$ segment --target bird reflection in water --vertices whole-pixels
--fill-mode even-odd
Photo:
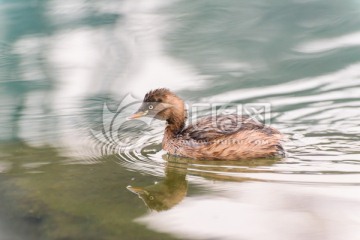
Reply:
[[[217,164],[212,161],[208,162],[186,158],[177,157],[167,154],[163,155],[163,159],[167,161],[165,169],[165,179],[158,183],[143,187],[138,187],[128,186],[127,189],[136,194],[141,198],[149,209],[157,211],[163,211],[168,210],[180,203],[184,199],[187,194],[188,188],[188,183],[186,179],[187,174],[197,175],[210,180],[229,181],[243,182],[246,181],[262,181],[257,179],[252,179],[241,176],[241,173],[258,172],[268,172],[265,170],[256,170],[255,167],[262,166],[269,166],[279,161],[280,160],[275,158],[269,159],[257,159],[239,162],[222,162],[222,166]],[[230,176],[225,173],[239,173],[239,176]],[[219,174],[219,172],[223,172],[225,174]]]
[[[149,208],[156,211],[162,211],[167,210],[173,207],[183,200],[187,193],[188,184],[186,179],[187,168],[183,166],[178,167],[179,163],[173,162],[167,162],[165,170],[165,180],[156,184],[151,185],[144,187],[136,187],[128,186],[127,189],[136,194],[142,199],[147,206]]]

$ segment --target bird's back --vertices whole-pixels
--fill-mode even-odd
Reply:
[[[247,116],[243,116],[232,114],[228,115],[209,116],[201,118],[196,122],[183,129],[177,136],[172,138],[165,136],[163,144],[164,148],[171,154],[198,159],[223,159],[234,160],[250,158],[259,158],[283,155],[284,151],[281,145],[282,136],[279,131],[271,127],[265,125]],[[167,138],[168,143],[164,142]]]

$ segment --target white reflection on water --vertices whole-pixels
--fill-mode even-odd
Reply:
[[[49,92],[36,92],[26,95],[25,115],[21,120],[21,136],[28,144],[38,146],[50,144],[55,146],[65,155],[75,157],[86,158],[81,149],[87,149],[89,142],[82,137],[90,130],[87,126],[81,126],[81,121],[78,116],[83,106],[82,100],[90,96],[97,96],[105,93],[110,95],[119,96],[130,93],[142,97],[145,92],[156,87],[168,87],[175,91],[191,87],[193,89],[202,85],[204,77],[200,76],[190,65],[174,58],[165,52],[164,36],[169,27],[174,28],[170,18],[157,12],[174,1],[144,1],[125,1],[116,4],[116,7],[102,6],[97,10],[106,13],[116,13],[123,16],[113,29],[88,27],[59,29],[53,35],[44,37],[36,35],[22,38],[15,43],[15,48],[22,57],[24,73],[23,79],[47,78],[54,83],[55,87]],[[52,1],[47,5],[49,21],[56,25],[67,24],[73,21],[79,21],[91,13],[91,9],[86,1],[73,2],[69,1]],[[38,60],[34,58],[34,50],[46,49],[41,57],[45,62],[49,72],[49,76],[40,76],[39,67],[35,67],[28,63],[40,64]],[[34,118],[47,115],[36,107],[46,105],[46,111],[56,113],[56,123],[50,121],[48,117],[34,122]],[[40,134],[46,126],[56,128],[57,137],[51,136],[47,138]],[[92,151],[91,157],[101,157],[100,152]]]
[[[171,18],[163,14],[156,14],[160,9],[172,3],[174,1],[144,1],[124,1],[122,12],[125,14],[124,22],[119,24],[118,29],[118,35],[130,53],[130,62],[121,77],[126,84],[121,89],[122,93],[126,93],[130,92],[141,95],[145,94],[148,90],[165,86],[172,89],[177,90],[189,88],[196,88],[203,85],[203,81],[204,77],[199,76],[193,67],[170,56],[165,51],[164,37],[169,29],[174,27],[175,24]]]
[[[55,77],[58,84],[53,95],[54,104],[57,109],[61,108],[62,114],[69,114],[62,111],[73,111],[80,107],[74,99],[81,99],[100,92],[103,88],[101,87],[102,81],[97,81],[94,78],[94,72],[101,60],[101,45],[99,46],[97,37],[99,33],[94,29],[78,29],[75,31],[67,31],[58,33],[51,41],[51,47],[49,53],[49,60],[55,68]]]
[[[360,197],[358,193],[358,187],[345,186],[313,186],[299,185],[295,187],[291,185],[262,183],[249,183],[240,185],[232,183],[221,183],[223,191],[220,195],[209,195],[205,197],[196,197],[186,198],[181,204],[169,211],[157,213],[153,212],[137,220],[139,222],[154,230],[192,239],[237,239],[258,240],[262,239],[285,240],[294,240],[313,239],[332,240],[355,239],[360,236]]]
[[[359,98],[359,78],[360,64],[357,63],[335,72],[312,78],[301,79],[285,83],[278,85],[260,88],[243,89],[239,89],[216,95],[203,100],[216,101],[235,101],[244,100],[252,98],[258,98],[262,100],[262,102],[265,96],[273,105],[285,105],[293,103],[300,103],[312,101],[316,102],[320,101],[335,100],[339,98],[354,97]],[[295,98],[293,93],[299,93],[315,89],[319,92],[315,95],[304,94],[305,96]],[[282,95],[281,99],[278,100],[272,96]],[[284,94],[291,94],[285,101],[284,99]],[[326,92],[330,90],[334,90],[331,92]],[[343,92],[347,90],[347,94]]]
[[[296,48],[297,51],[305,53],[314,53],[326,51],[339,48],[346,47],[352,47],[359,46],[360,44],[360,32],[355,32],[357,33],[353,33],[338,37],[329,39],[323,39],[303,44],[297,47]]]

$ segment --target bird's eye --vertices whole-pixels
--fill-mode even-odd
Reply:
[[[152,196],[149,197],[150,200],[154,200],[154,197]]]
[[[149,105],[148,108],[151,110],[154,108],[153,105]]]

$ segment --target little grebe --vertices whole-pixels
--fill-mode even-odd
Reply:
[[[284,150],[281,144],[282,134],[277,130],[254,120],[250,117],[231,114],[204,117],[200,119],[194,124],[185,127],[185,122],[187,118],[187,114],[183,100],[167,89],[161,88],[148,92],[145,96],[142,104],[138,111],[130,117],[131,119],[147,116],[162,120],[166,120],[167,124],[162,142],[162,146],[164,150],[173,155],[197,159],[230,160],[237,160],[255,158],[277,157],[284,156]]]

